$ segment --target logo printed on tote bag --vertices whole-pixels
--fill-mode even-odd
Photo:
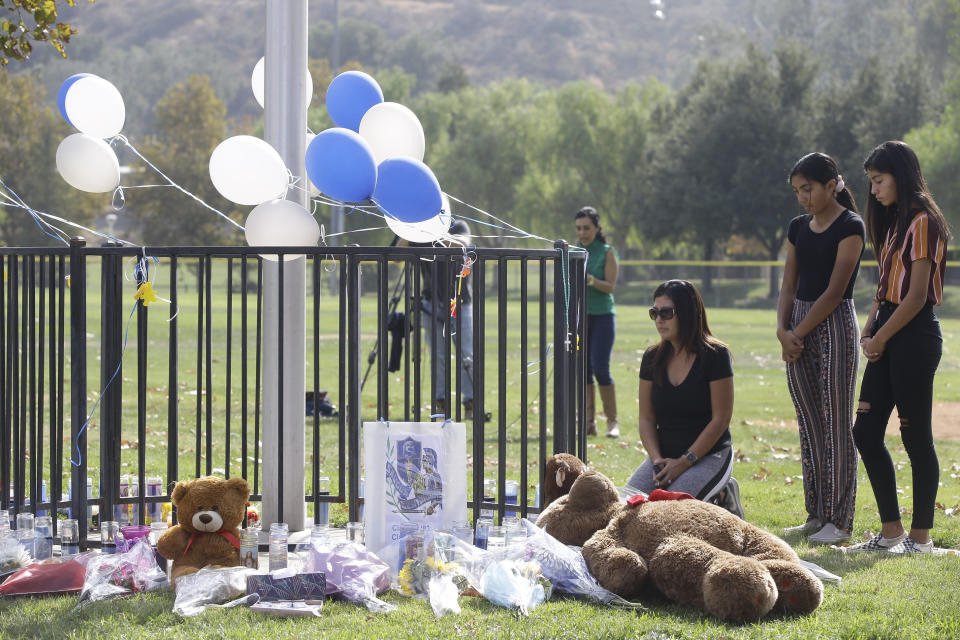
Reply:
[[[387,503],[394,513],[406,514],[411,513],[421,513],[431,515],[442,506],[443,484],[439,469],[438,453],[434,448],[423,447],[420,440],[409,436],[397,442],[395,449],[391,438],[387,438],[386,467]]]

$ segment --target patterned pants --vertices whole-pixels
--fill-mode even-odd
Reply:
[[[853,300],[846,299],[804,339],[804,348],[800,359],[786,366],[788,386],[796,409],[799,426],[805,505],[808,514],[824,523],[830,522],[840,529],[850,531],[853,525],[857,478],[857,453],[852,434],[859,349],[859,331]],[[791,325],[796,326],[812,308],[813,302],[796,300],[794,304]]]

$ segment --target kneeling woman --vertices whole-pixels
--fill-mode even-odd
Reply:
[[[683,280],[670,280],[657,288],[654,294],[654,306],[649,310],[662,342],[647,349],[642,358],[639,387],[639,435],[649,456],[627,481],[631,488],[648,493],[657,488],[688,493],[701,500],[715,502],[742,517],[738,486],[732,477],[733,455],[729,425],[733,408],[734,386],[730,354],[726,346],[711,335],[702,298],[693,284]]]

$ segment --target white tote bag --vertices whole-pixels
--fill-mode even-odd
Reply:
[[[364,497],[365,542],[368,548],[392,566],[396,574],[399,558],[399,541],[410,524],[428,525],[434,530],[451,528],[455,523],[467,520],[467,490],[466,431],[464,423],[444,422],[391,422],[379,421],[363,423],[364,469],[365,476]]]

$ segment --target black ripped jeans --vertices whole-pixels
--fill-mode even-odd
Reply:
[[[939,466],[932,435],[932,409],[934,376],[942,354],[942,338],[940,326],[931,306],[928,302],[915,317],[889,340],[883,355],[877,362],[868,362],[862,378],[860,397],[861,407],[858,411],[853,430],[854,439],[861,456],[875,495],[881,521],[888,522],[900,519],[894,463],[884,443],[884,433],[894,405],[899,413],[901,438],[911,463],[913,486],[912,529],[929,529],[933,527],[934,511],[939,479]],[[871,331],[871,335],[890,318],[897,305],[882,303]]]

